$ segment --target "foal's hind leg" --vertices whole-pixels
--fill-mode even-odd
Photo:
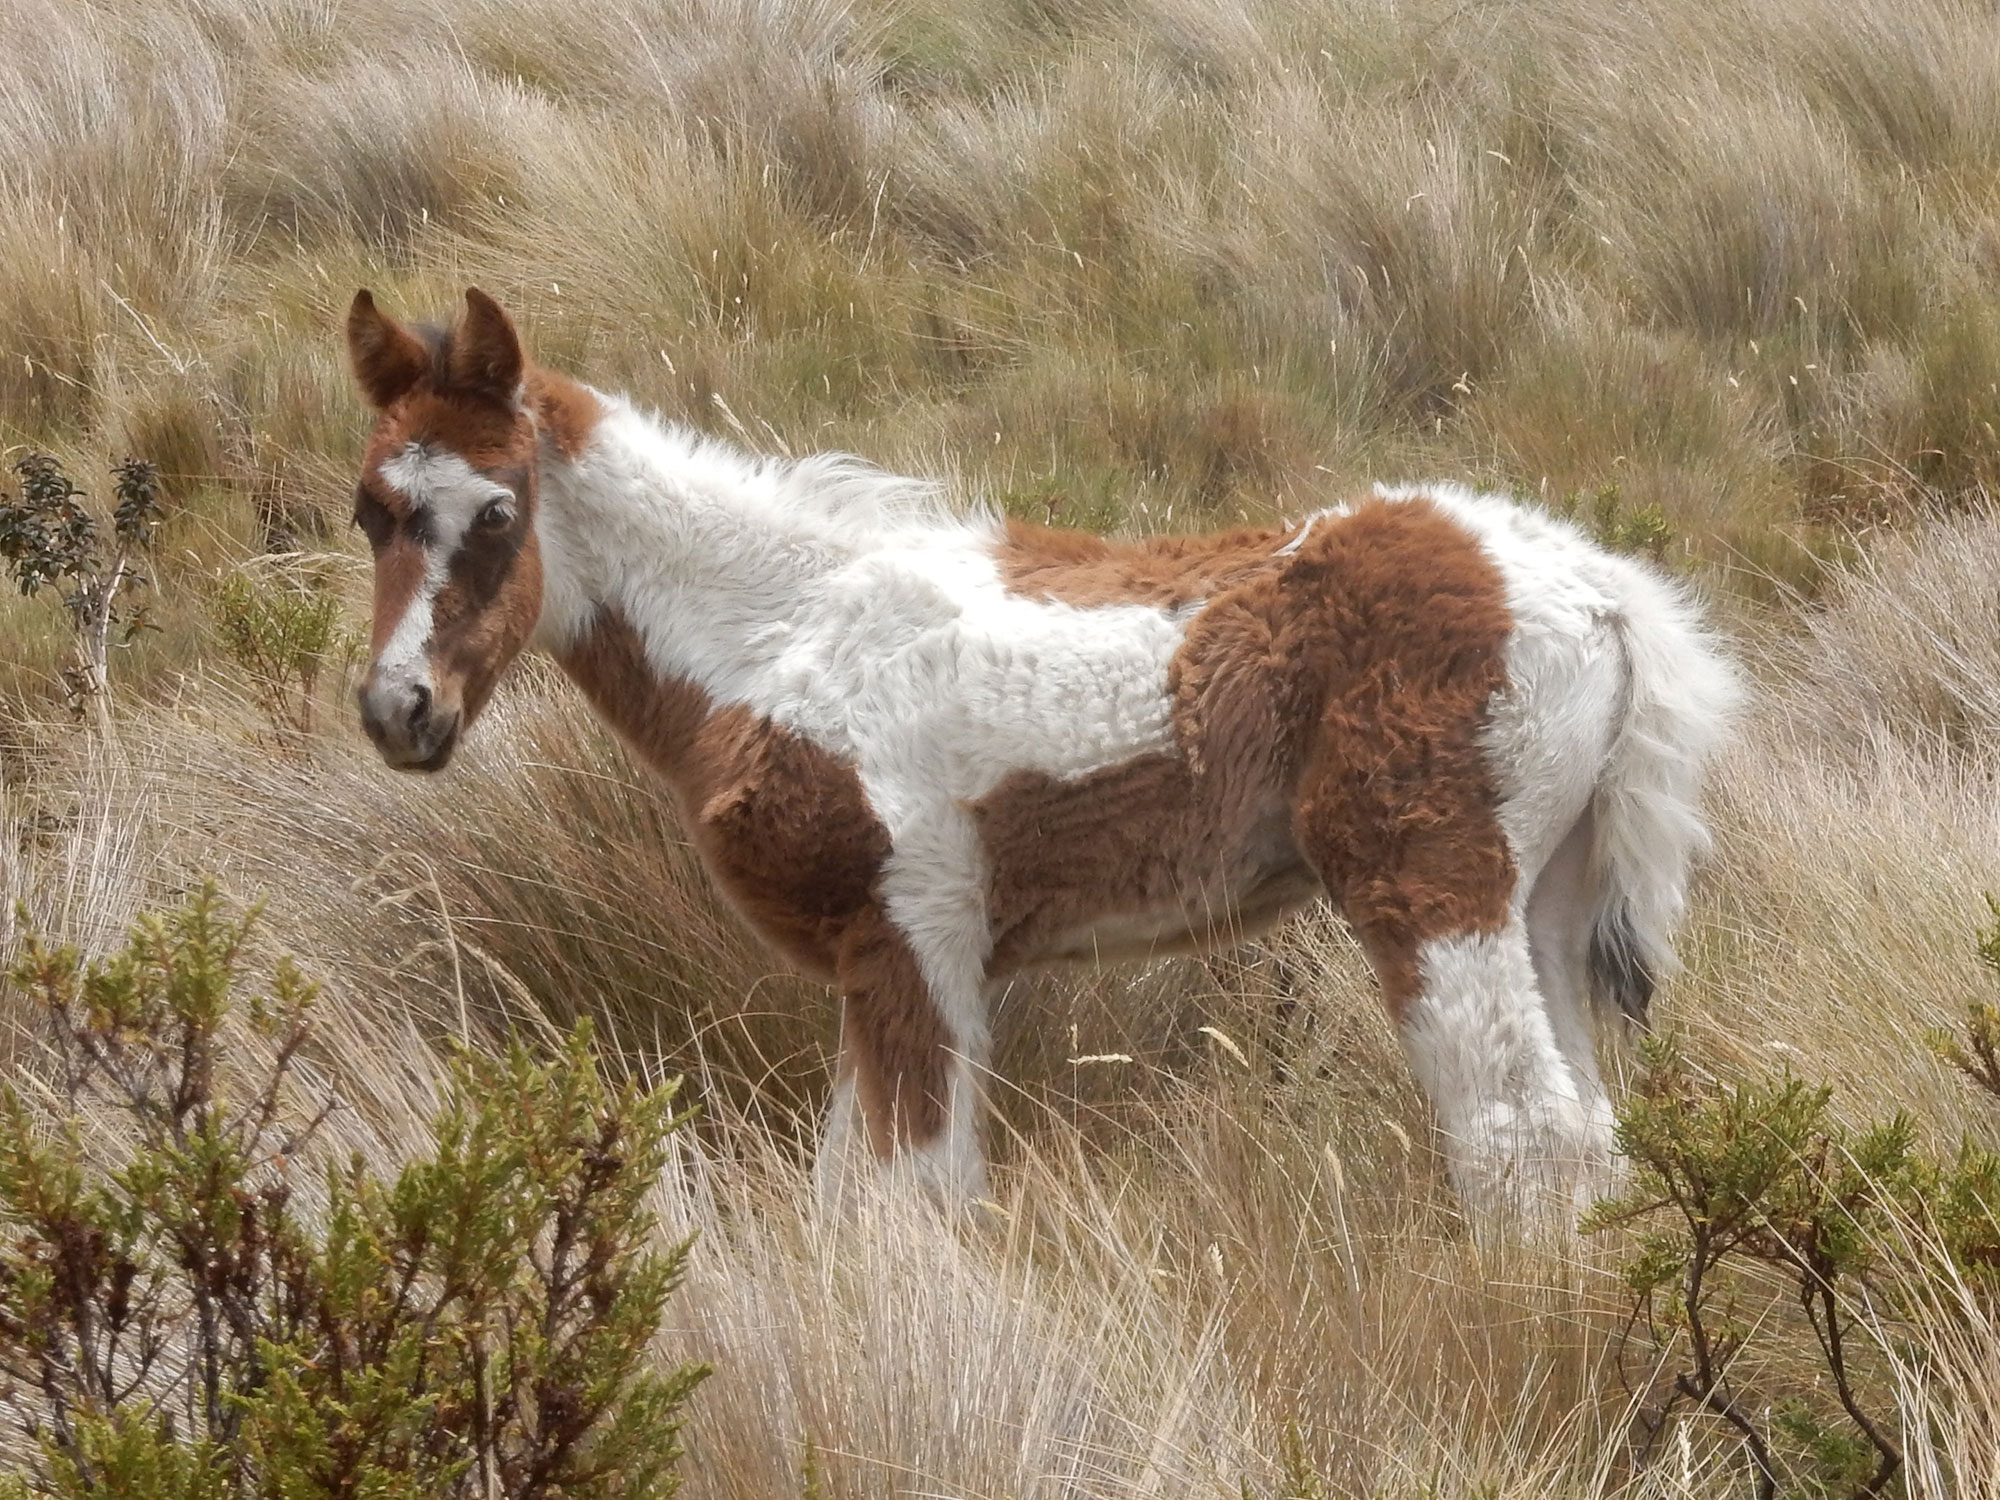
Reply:
[[[1302,847],[1317,866],[1371,958],[1415,1075],[1434,1106],[1455,1186],[1474,1220],[1488,1220],[1570,1201],[1610,1144],[1557,1040],[1537,978],[1508,846],[1488,804],[1433,788],[1422,808],[1356,807],[1350,799],[1303,800],[1298,813]]]
[[[1589,869],[1596,824],[1587,807],[1535,877],[1525,913],[1534,969],[1555,1039],[1573,1078],[1583,1107],[1598,1135],[1608,1138],[1614,1117],[1596,1058],[1594,1012],[1590,991],[1589,952],[1596,894]]]
[[[887,917],[872,913],[855,920],[839,947],[836,977],[843,995],[841,1050],[833,1099],[815,1174],[822,1202],[843,1202],[867,1181],[906,1178],[947,1204],[985,1196],[985,1170],[977,1139],[978,1071],[983,1062],[983,1038],[949,1016],[905,934]]]
[[[1414,945],[1415,990],[1397,1015],[1411,1067],[1434,1104],[1456,1184],[1470,1214],[1482,1218],[1576,1207],[1602,1178],[1608,1161],[1608,1125],[1560,1047],[1536,982],[1526,923],[1512,912],[1498,929],[1427,937]]]

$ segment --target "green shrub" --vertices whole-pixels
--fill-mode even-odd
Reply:
[[[1962,1039],[1944,1031],[1933,1032],[1928,1039],[1934,1050],[1959,1070],[1972,1084],[1994,1098],[2000,1100],[2000,1006],[1974,996],[1967,1001],[1967,1027]],[[2000,978],[2000,900],[1989,893],[1986,898],[1992,920],[1978,935],[1977,952],[1983,966]]]
[[[1645,556],[1656,562],[1665,562],[1674,535],[1662,509],[1657,505],[1627,507],[1620,486],[1614,482],[1600,486],[1593,492],[1571,491],[1551,507],[1555,514],[1580,526],[1595,541],[1611,550]]]
[[[1832,1090],[1789,1075],[1730,1084],[1698,1076],[1670,1037],[1644,1043],[1645,1073],[1618,1116],[1617,1145],[1633,1166],[1627,1190],[1596,1205],[1582,1221],[1587,1234],[1623,1227],[1632,1236],[1623,1276],[1634,1299],[1631,1329],[1644,1329],[1657,1376],[1652,1407],[1641,1414],[1641,1462],[1682,1409],[1717,1418],[1738,1434],[1762,1500],[1781,1491],[1817,1496],[1874,1496],[1887,1490],[1902,1464],[1884,1376],[1893,1340],[1921,1348],[1921,1328],[2000,1303],[2000,1155],[1968,1138],[1946,1160],[1920,1148],[1912,1119],[1902,1113],[1862,1129],[1843,1126],[1831,1114]],[[1934,1032],[1931,1044],[1980,1088],[2000,1099],[2000,1009],[1974,998],[1963,1037]],[[1994,923],[1977,937],[1980,959],[2000,976],[2000,904],[1988,897]]]
[[[318,682],[325,667],[346,657],[356,644],[340,622],[339,605],[325,570],[309,561],[288,558],[255,573],[242,568],[225,577],[210,598],[210,614],[224,649],[245,675],[256,700],[281,738],[305,738],[312,733]]]
[[[1921,1175],[1910,1121],[1901,1115],[1865,1131],[1849,1132],[1829,1117],[1830,1090],[1787,1076],[1732,1085],[1699,1080],[1670,1038],[1646,1041],[1644,1078],[1618,1114],[1617,1144],[1634,1169],[1627,1191],[1597,1204],[1583,1220],[1586,1233],[1629,1226],[1635,1244],[1623,1273],[1635,1300],[1634,1323],[1643,1325],[1667,1375],[1646,1424],[1655,1437],[1683,1405],[1719,1418],[1738,1433],[1757,1477],[1757,1494],[1767,1500],[1785,1483],[1812,1494],[1878,1495],[1896,1473],[1902,1458],[1888,1431],[1864,1409],[1855,1358],[1853,1289],[1878,1270],[1893,1211]],[[1755,1337],[1784,1340],[1796,1330],[1766,1306],[1777,1287],[1798,1307],[1833,1386],[1833,1404],[1809,1391],[1782,1404],[1775,1419],[1761,1414],[1766,1403],[1745,1392],[1739,1371]]]
[[[25,596],[54,586],[70,617],[78,648],[78,663],[64,672],[64,681],[77,712],[93,711],[101,725],[108,722],[108,658],[113,631],[121,629],[126,643],[149,624],[142,596],[151,582],[137,567],[162,516],[155,467],[130,457],[114,467],[115,506],[108,546],[98,520],[80,503],[85,497],[50,454],[30,454],[11,465],[22,486],[18,496],[0,490],[0,552]]]
[[[654,1370],[646,1355],[689,1245],[657,1249],[644,1200],[665,1165],[677,1087],[607,1089],[583,1032],[545,1064],[517,1044],[500,1057],[461,1054],[435,1132],[436,1152],[383,1183],[355,1160],[312,1181],[306,1166],[335,1102],[311,1102],[296,1063],[308,1042],[312,989],[287,962],[244,1009],[272,1059],[240,1093],[223,1047],[252,918],[231,919],[210,886],[169,916],[142,919],[121,954],[96,964],[30,937],[10,976],[46,1019],[53,1069],[44,1110],[16,1083],[0,1084],[0,1370],[10,1389],[4,1417],[30,1456],[0,1496],[212,1500],[478,1496],[635,1500],[674,1492],[677,1412],[707,1370]],[[119,1152],[106,1162],[82,1120],[106,1124]]]

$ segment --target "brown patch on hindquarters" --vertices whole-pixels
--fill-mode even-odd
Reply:
[[[1499,793],[1480,742],[1492,696],[1506,685],[1503,649],[1512,624],[1500,575],[1473,538],[1429,501],[1367,501],[1345,516],[1320,516],[1293,555],[1273,557],[1282,535],[1247,536],[1157,549],[1156,565],[1046,533],[1036,544],[1043,559],[1072,557],[1065,602],[1088,595],[1098,603],[1187,603],[1177,595],[1207,572],[1232,578],[1192,620],[1168,679],[1180,754],[1150,756],[1068,780],[1017,772],[974,807],[991,863],[996,970],[1063,955],[1064,934],[1090,931],[1111,915],[1158,923],[1163,948],[1222,940],[1270,920],[1311,893],[1310,868],[1345,912],[1378,970],[1390,1008],[1400,1011],[1418,989],[1417,946],[1428,937],[1496,928],[1505,918],[1515,872],[1497,816]]]
[[[1090,533],[1056,530],[1009,518],[993,552],[1005,589],[1021,596],[1085,608],[1137,603],[1172,610],[1213,596],[1247,575],[1275,563],[1274,554],[1298,528],[1239,530],[1204,536],[1166,536],[1127,541],[1107,539]]]
[[[1508,685],[1504,653],[1513,625],[1500,572],[1475,539],[1436,505],[1421,501],[1371,501],[1309,537],[1285,572],[1290,589],[1319,602],[1298,624],[1302,655],[1327,670],[1310,688],[1316,700],[1314,741],[1304,757],[1293,802],[1295,835],[1349,919],[1378,972],[1388,1004],[1398,1016],[1419,991],[1418,946],[1429,938],[1497,930],[1506,920],[1517,873],[1498,815],[1501,794],[1483,742],[1492,702]],[[1194,702],[1189,674],[1182,673],[1183,702]],[[1224,633],[1235,623],[1218,617],[1213,626]]]
[[[667,782],[707,869],[754,929],[801,969],[839,985],[844,997],[843,1025],[874,1147],[885,1155],[897,1138],[918,1145],[934,1137],[943,1124],[948,1034],[907,943],[881,908],[875,889],[891,847],[887,831],[875,817],[854,770],[812,742],[737,705],[714,708],[701,688],[657,674],[635,629],[621,617],[608,616],[560,656],[560,663],[602,715]]]

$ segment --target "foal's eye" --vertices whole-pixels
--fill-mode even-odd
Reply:
[[[366,488],[358,489],[354,517],[355,523],[365,532],[372,547],[378,550],[387,545],[395,529],[395,518]]]
[[[515,514],[512,502],[504,499],[496,499],[488,503],[477,513],[475,524],[482,529],[497,530],[505,528],[513,522]]]

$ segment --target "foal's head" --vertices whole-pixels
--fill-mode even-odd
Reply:
[[[537,623],[542,604],[542,567],[535,532],[537,428],[524,400],[525,360],[508,315],[485,293],[473,288],[453,329],[406,328],[380,311],[367,290],[357,293],[346,321],[352,369],[376,414],[358,486],[355,515],[374,552],[372,663],[359,695],[363,726],[391,767],[427,771],[440,770]]]

